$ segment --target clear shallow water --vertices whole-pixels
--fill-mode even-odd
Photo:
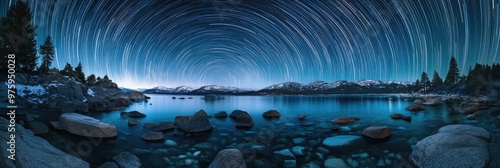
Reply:
[[[413,101],[390,95],[324,95],[302,96],[227,96],[222,100],[205,101],[198,96],[159,95],[147,95],[151,97],[148,103],[135,103],[124,110],[102,113],[89,113],[89,115],[107,123],[114,124],[119,131],[117,138],[113,139],[97,140],[56,133],[46,136],[51,143],[90,162],[94,167],[111,160],[113,156],[123,151],[130,151],[140,158],[144,167],[166,167],[170,166],[181,167],[206,167],[219,151],[226,148],[239,148],[243,153],[249,167],[283,167],[283,161],[279,161],[272,152],[284,149],[291,149],[295,146],[301,146],[305,148],[304,155],[296,157],[298,167],[310,162],[315,162],[322,167],[325,158],[332,157],[342,158],[346,163],[362,166],[377,167],[381,160],[384,167],[395,167],[406,164],[408,156],[411,151],[411,143],[407,142],[412,138],[421,139],[436,132],[439,127],[453,123],[467,123],[475,125],[474,121],[466,120],[462,115],[449,115],[446,109],[452,105],[446,105],[431,107],[427,106],[424,112],[412,113],[403,109]],[[145,123],[174,121],[175,116],[184,115],[191,115],[201,109],[205,110],[210,116],[219,111],[225,111],[229,114],[236,109],[247,111],[252,117],[255,124],[251,129],[243,130],[235,128],[235,123],[231,118],[223,119],[209,118],[214,130],[204,135],[193,137],[187,137],[179,135],[174,131],[165,132],[165,139],[173,140],[178,144],[174,147],[168,146],[161,142],[146,142],[141,139],[142,134],[150,131],[141,127]],[[390,140],[384,143],[370,143],[364,140],[358,141],[354,144],[341,149],[328,148],[321,144],[325,138],[337,135],[362,135],[363,129],[372,125],[384,125],[390,127],[392,132]],[[142,123],[131,127],[127,125],[128,118],[120,118],[120,112],[136,110],[146,114],[147,118],[137,119]],[[360,120],[343,127],[344,131],[334,132],[331,128],[340,126],[329,122],[337,117],[358,115]],[[282,115],[279,120],[267,120],[262,117],[262,113],[272,109],[278,110]],[[390,119],[390,113],[399,113],[412,116],[412,122]],[[300,113],[308,116],[305,121],[301,121],[296,118]],[[172,96],[178,97],[191,97],[194,99],[172,99]],[[303,142],[294,145],[293,139],[300,141],[303,137]],[[366,153],[368,157],[360,157],[356,155]],[[479,117],[489,117],[485,115]]]

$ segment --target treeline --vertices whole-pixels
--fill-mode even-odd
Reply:
[[[475,93],[482,92],[486,92],[495,90],[493,86],[494,82],[500,82],[500,64],[487,65],[481,64],[476,64],[474,68],[470,67],[467,75],[460,76],[460,71],[459,71],[455,57],[452,57],[450,61],[449,68],[448,72],[444,81],[435,70],[433,74],[432,80],[430,80],[428,74],[422,71],[421,78],[416,80],[415,85],[409,89],[413,91],[426,93],[435,92],[446,93],[461,87],[465,87],[465,91],[470,94]]]
[[[50,68],[54,59],[55,53],[54,47],[51,36],[47,36],[44,43],[40,47],[39,53],[41,54],[41,64],[37,68],[37,62],[40,57],[37,54],[37,41],[35,40],[36,32],[35,26],[30,23],[33,17],[30,9],[24,1],[18,1],[9,8],[5,17],[0,18],[0,62],[7,62],[7,54],[16,54],[16,71],[30,73],[36,72],[42,75],[45,75],[49,73],[57,73],[68,76],[73,77],[83,83],[88,85],[92,85],[101,80],[101,78],[94,75],[95,74],[90,75],[86,78],[80,61],[74,69],[68,62],[63,70],[59,71],[55,68],[51,69]],[[0,64],[0,70],[3,71],[7,70],[6,64]],[[106,74],[103,79],[109,80]]]

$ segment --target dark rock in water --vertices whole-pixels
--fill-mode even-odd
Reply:
[[[474,114],[468,114],[466,117],[467,119],[474,120],[476,119],[476,115]]]
[[[282,115],[276,110],[270,110],[264,113],[263,114],[262,116],[266,118],[278,118]]]
[[[305,120],[307,117],[307,115],[303,114],[299,114],[297,118],[300,120]]]
[[[214,94],[208,94],[206,95],[205,95],[203,99],[206,100],[216,100],[225,99],[221,96],[218,96]]]
[[[123,152],[113,157],[113,160],[118,164],[120,168],[140,168],[142,165],[140,159],[136,156],[128,152]]]
[[[226,112],[225,111],[222,111],[218,112],[214,114],[215,118],[227,118],[228,116]]]
[[[179,99],[184,100],[185,98],[184,97],[180,97]]]
[[[341,118],[337,118],[331,121],[333,122],[340,125],[343,125],[353,122],[353,119],[349,117],[339,117]]]
[[[413,104],[422,105],[424,104],[424,101],[419,99],[418,99],[414,101]]]
[[[60,116],[59,120],[60,126],[69,132],[78,135],[88,137],[104,138],[113,137],[117,137],[117,130],[115,126],[110,124],[104,123],[94,118],[87,116],[75,113],[65,113]]]
[[[15,147],[16,153],[15,161],[8,159],[9,152],[8,154],[9,145],[0,145],[0,156],[3,158],[0,162],[1,167],[12,168],[19,167],[54,167],[58,168],[73,167],[90,167],[90,164],[74,156],[68,154],[56,148],[44,139],[34,135],[33,132],[18,125],[15,131]],[[7,125],[9,125],[9,121],[2,117],[0,117],[0,136],[0,140],[4,143],[8,142],[10,139]]]
[[[145,123],[143,126],[143,128],[148,129],[152,129],[152,128],[160,126],[159,125],[159,123]]]
[[[475,112],[480,110],[479,106],[474,106],[470,107],[464,107],[460,109],[457,109],[458,112],[462,114],[471,114]]]
[[[238,110],[234,110],[230,115],[229,117],[235,119],[241,114],[246,113],[246,111]]]
[[[215,158],[210,164],[207,168],[245,168],[247,167],[244,160],[242,153],[237,149],[225,149],[221,151],[220,151]]]
[[[331,130],[335,132],[339,132],[341,129],[338,127],[333,127]]]
[[[166,131],[171,130],[175,128],[174,124],[171,122],[161,122],[158,126],[153,128],[154,130],[159,131]]]
[[[48,126],[41,122],[37,121],[35,122],[30,122],[28,123],[29,129],[33,131],[35,135],[45,134],[49,132],[49,130]]]
[[[175,97],[175,96],[171,98],[173,99],[178,99]]]
[[[134,126],[139,124],[140,122],[136,120],[132,119],[129,119],[128,122],[129,127],[130,126]]]
[[[449,125],[439,129],[438,133],[427,137],[417,143],[411,155],[411,158],[417,167],[432,167],[436,168],[455,167],[486,167],[489,161],[490,156],[487,147],[487,143],[484,139],[478,138],[478,136],[489,140],[489,133],[484,129],[477,127],[465,125]]]
[[[405,116],[404,115],[397,113],[394,113],[390,114],[391,118],[394,119],[401,119]]]
[[[163,140],[164,138],[164,134],[161,132],[147,132],[149,133],[145,133],[141,136],[142,138],[143,139],[147,141],[154,141]]]
[[[429,99],[424,102],[423,105],[434,106],[442,105],[443,103],[443,101],[439,98],[437,99]]]
[[[138,118],[142,118],[146,117],[146,115],[140,112],[136,111],[132,111],[130,112],[121,112],[120,115],[121,117],[125,117]]]
[[[205,111],[201,110],[200,110],[193,115],[188,117],[188,119],[183,122],[179,121],[178,128],[183,131],[189,133],[198,133],[211,130],[213,128],[212,127],[208,119],[208,117]],[[176,123],[177,121],[177,116],[176,118]]]
[[[96,168],[119,168],[118,165],[114,162],[106,162],[101,165]]]
[[[352,119],[356,120],[360,120],[360,117],[358,116],[353,116]]]
[[[407,110],[416,112],[417,111],[421,111],[426,110],[423,106],[416,104],[412,104],[408,106],[405,108]]]
[[[389,128],[384,126],[371,126],[369,127],[364,129],[363,134],[365,136],[376,139],[382,139],[386,138],[390,136],[391,132]]]
[[[411,122],[412,118],[411,116],[403,116],[402,120],[403,119],[405,121]]]
[[[236,127],[243,128],[248,128],[253,126],[254,124],[252,117],[246,112],[245,112],[241,114],[236,118],[237,123],[236,126]]]
[[[176,116],[174,120],[174,124],[177,125],[178,125],[185,122],[189,119],[189,116]]]

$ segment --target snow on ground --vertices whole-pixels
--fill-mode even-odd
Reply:
[[[65,84],[57,83],[52,83],[47,86],[49,87],[56,87],[64,85]]]
[[[17,94],[22,97],[25,97],[27,95],[35,95],[40,96],[46,94],[48,94],[47,93],[44,88],[40,85],[31,86],[29,85],[24,85],[16,84],[16,86]]]
[[[94,94],[94,91],[89,88],[87,91],[88,95],[92,96],[92,97],[96,96]]]

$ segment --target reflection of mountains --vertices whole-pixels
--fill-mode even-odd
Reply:
[[[233,87],[214,85],[208,85],[197,88],[186,86],[180,86],[175,88],[157,87],[143,90],[142,93],[155,94],[189,94],[193,95],[214,94],[252,95],[271,95],[294,94],[343,94],[366,93],[403,93],[408,92],[408,87],[413,84],[410,82],[385,81],[369,80],[362,80],[351,82],[343,80],[330,83],[322,81],[317,81],[307,84],[303,84],[295,82],[286,82],[272,85],[259,90],[249,89],[244,89]]]

